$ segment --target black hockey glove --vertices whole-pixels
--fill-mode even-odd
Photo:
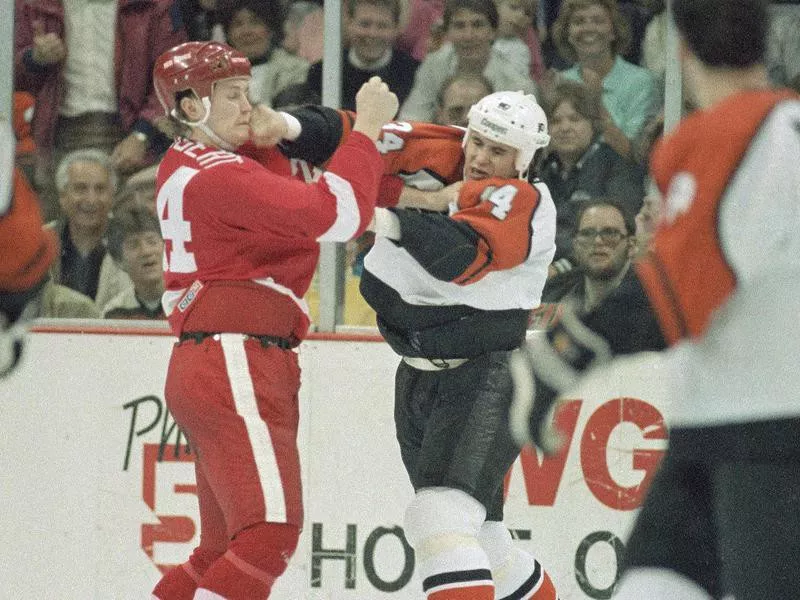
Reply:
[[[546,332],[536,334],[512,353],[510,367],[514,385],[514,396],[509,415],[509,421],[512,434],[519,444],[532,443],[548,454],[559,452],[564,440],[553,424],[555,404],[560,394],[576,385],[584,371],[610,361],[611,352],[605,340],[582,323],[570,307],[566,305],[561,319]]]

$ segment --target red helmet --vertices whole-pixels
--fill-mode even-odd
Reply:
[[[238,51],[223,43],[194,41],[181,44],[163,53],[155,62],[153,73],[154,87],[159,100],[168,116],[176,107],[176,93],[191,89],[200,99],[210,97],[215,81],[235,77],[249,77],[251,73],[251,66],[247,57]]]

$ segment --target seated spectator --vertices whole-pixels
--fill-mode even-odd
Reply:
[[[93,299],[101,312],[111,299],[131,284],[130,279],[115,263],[107,252],[105,238],[113,196],[118,181],[109,155],[98,149],[85,149],[72,152],[66,155],[56,170],[56,181],[63,218],[51,224],[56,231],[61,244],[60,259],[55,261],[52,272],[54,281],[77,291]]]
[[[771,82],[776,86],[797,87],[800,80],[800,3],[795,0],[781,3],[773,3],[770,7],[770,33],[768,37],[767,56],[767,66]]]
[[[647,69],[626,61],[620,56],[630,41],[629,26],[619,11],[616,0],[563,0],[559,15],[553,27],[553,35],[555,43],[564,57],[575,62],[574,66],[561,73],[562,78],[582,82],[602,96],[602,120],[604,140],[622,156],[631,156],[631,142],[641,130],[648,118],[656,113],[658,97],[653,76]]]
[[[661,195],[657,187],[649,177],[646,186],[646,191],[641,208],[635,217],[637,248],[639,255],[646,254],[650,250],[653,236],[660,220],[661,210]]]
[[[273,97],[287,86],[305,81],[309,63],[303,59],[288,52],[279,45],[278,40],[282,30],[282,20],[278,3],[259,0],[229,0],[221,5],[221,20],[227,41],[233,47],[248,57],[252,66],[251,70],[252,76],[249,92],[251,103],[262,103],[272,106]]]
[[[404,27],[396,42],[395,47],[407,53],[418,61],[422,61],[428,53],[436,49],[432,47],[432,37],[440,26],[445,4],[444,0],[409,0]]]
[[[96,319],[101,317],[101,313],[94,301],[87,296],[63,285],[58,284],[50,277],[43,287],[40,308],[36,318],[61,318]]]
[[[346,38],[348,42],[342,52],[341,97],[339,107],[355,111],[355,96],[361,86],[373,76],[380,76],[402,103],[409,94],[419,62],[404,52],[392,48],[399,32],[400,0],[347,0]],[[313,64],[308,73],[307,86],[321,96],[323,61]]]
[[[128,210],[133,207],[145,208],[157,216],[156,201],[156,176],[158,165],[153,165],[136,172],[127,179],[118,191],[114,201],[113,212],[116,213],[122,210]]]
[[[181,11],[181,15],[188,37],[189,41],[224,41],[224,35],[219,19],[218,0],[178,0]]]
[[[305,82],[300,84],[293,84],[285,88],[273,97],[273,108],[276,110],[282,110],[286,111],[307,105],[317,105],[321,104],[321,98],[318,93],[309,89]]]
[[[498,15],[493,0],[446,0],[443,21],[448,41],[438,50],[429,54],[418,69],[411,92],[401,107],[399,115],[401,120],[433,121],[436,110],[436,99],[448,78],[455,74],[483,74],[491,83],[495,91],[510,90],[536,94],[536,86],[530,77],[519,73],[515,67],[507,62],[493,46],[498,24]]]
[[[495,0],[498,16],[498,22],[497,35],[494,41],[494,49],[510,64],[518,69],[523,75],[531,76],[531,52],[527,44],[527,34],[532,25],[534,5],[533,0]]]
[[[282,29],[283,33],[282,47],[289,53],[304,59],[310,64],[315,63],[322,59],[323,47],[324,16],[322,7],[319,3],[307,0],[295,0],[287,6]]]
[[[463,74],[457,74],[447,80],[437,98],[437,110],[434,122],[443,125],[452,125],[467,127],[469,109],[482,98],[494,92],[489,81],[483,75]]]
[[[130,319],[166,319],[161,302],[164,289],[162,266],[162,259],[164,244],[160,231],[159,220],[149,210],[133,206],[130,210],[118,211],[109,223],[107,236],[109,253],[117,263],[129,276],[133,284],[124,290],[104,306],[103,318]]]
[[[164,119],[151,80],[153,62],[163,52],[187,39],[177,6],[170,0],[79,2],[28,2],[17,0],[15,18],[15,89],[30,91],[36,99],[33,129],[39,155],[36,185],[40,192],[46,219],[56,218],[58,209],[54,178],[55,167],[66,152],[81,148],[97,147],[110,153],[115,168],[121,173],[127,173],[156,160],[158,153],[167,147],[169,140],[158,132],[158,124]]]
[[[548,185],[557,209],[556,252],[553,266],[562,271],[570,269],[571,235],[575,228],[577,215],[582,203],[592,198],[606,196],[614,197],[633,215],[639,210],[643,195],[644,170],[633,162],[620,156],[612,147],[603,140],[602,111],[598,95],[581,83],[563,80],[546,99],[544,106],[547,115],[551,139],[545,156],[538,169],[538,176]]]
[[[542,293],[542,303],[571,302],[578,311],[590,311],[618,286],[630,271],[631,262],[636,253],[637,248],[633,218],[622,205],[610,199],[595,199],[583,205],[578,215],[575,229],[572,233],[572,253],[575,263],[575,270],[549,278]]]

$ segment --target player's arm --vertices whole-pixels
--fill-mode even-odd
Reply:
[[[272,150],[276,145],[284,158],[298,158],[317,166],[323,165],[347,138],[355,123],[355,114],[348,111],[332,109],[324,106],[306,106],[286,112],[276,111],[265,105],[255,105],[252,110],[250,122],[251,135],[249,142],[240,147],[237,151],[268,167],[276,155]]]
[[[558,395],[575,386],[584,372],[607,362],[615,355],[665,349],[666,343],[655,313],[636,273],[632,270],[613,292],[591,312],[582,314],[570,305],[565,306],[561,319],[549,328],[544,335],[533,337],[512,355],[511,368],[515,386],[515,396],[510,415],[511,431],[520,443],[530,441],[547,452],[556,452],[562,443],[552,425],[551,413]]]
[[[407,250],[430,274],[440,280],[463,284],[473,283],[493,271],[511,268],[524,262],[530,252],[531,238],[531,223],[539,198],[539,192],[526,183],[516,180],[492,180],[465,182],[459,189],[456,211],[452,216],[415,210],[376,210],[376,234],[392,239]]]
[[[48,269],[55,257],[57,243],[54,232],[42,227],[38,199],[20,171],[14,167],[12,179],[14,188],[0,192],[0,265],[0,378],[11,371],[21,356],[23,337],[28,322],[37,315],[38,309],[36,301],[47,278]]]

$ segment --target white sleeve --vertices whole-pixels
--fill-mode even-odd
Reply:
[[[773,110],[756,135],[730,183],[720,206],[719,224],[721,245],[727,260],[742,283],[746,283],[766,271],[790,268],[800,268],[800,101],[784,101]]]

